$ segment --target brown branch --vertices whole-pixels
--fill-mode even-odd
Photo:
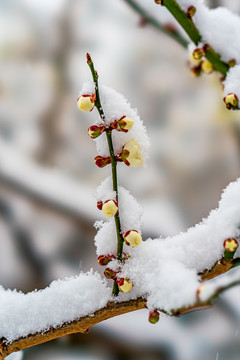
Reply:
[[[68,323],[66,323],[56,328],[51,327],[48,331],[32,334],[15,340],[11,343],[7,343],[5,338],[0,339],[0,360],[2,360],[8,355],[14,352],[46,342],[57,338],[63,336],[75,333],[84,333],[88,332],[90,327],[107,319],[126,313],[145,308],[147,301],[141,297],[137,299],[118,303],[113,302],[109,302],[106,307],[96,311],[94,314],[86,316]],[[192,305],[178,309],[174,309],[170,312],[172,316],[179,316],[189,312],[207,308],[211,306],[218,296],[221,293],[229,288],[240,284],[238,280],[224,287],[219,289],[206,301],[202,302],[197,299],[196,303]],[[202,279],[206,281],[226,272],[230,270],[238,261],[238,259],[232,260],[227,260],[223,258],[215,264],[212,269],[204,271],[201,275]],[[166,313],[165,310],[159,310]]]
[[[15,340],[11,343],[6,343],[6,340],[0,338],[0,360],[2,360],[8,355],[14,352],[46,342],[62,336],[71,334],[76,333],[84,333],[88,332],[90,327],[94,325],[112,317],[137,310],[142,309],[146,307],[146,300],[141,298],[137,298],[139,299],[119,303],[109,302],[106,307],[97,311],[93,315],[89,315],[68,323],[66,323],[61,326],[57,328],[51,328],[47,331],[43,333],[37,333],[29,335],[30,336],[20,338]]]
[[[211,279],[222,274],[223,274],[228,271],[232,268],[234,264],[234,260],[233,259],[229,260],[222,258],[222,259],[217,261],[211,269],[207,269],[203,271],[203,272],[199,274],[201,277],[202,281],[206,281]]]

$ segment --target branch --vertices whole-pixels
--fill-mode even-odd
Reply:
[[[156,29],[175,40],[176,41],[182,46],[186,49],[188,45],[188,41],[175,29],[170,29],[166,26],[163,25],[159,22],[146,11],[146,10],[133,0],[125,0],[125,2],[143,18],[144,22],[152,26]]]
[[[6,343],[6,340],[0,338],[0,360],[2,360],[8,355],[14,352],[46,342],[57,338],[63,336],[75,333],[87,333],[90,327],[94,325],[112,317],[116,316],[137,310],[142,309],[146,307],[146,300],[141,298],[137,298],[139,299],[119,303],[109,302],[106,307],[99,310],[94,313],[94,314],[86,316],[72,322],[66,323],[61,326],[57,328],[51,328],[47,331],[43,333],[41,332],[29,335],[29,336],[21,338],[15,340],[11,343]]]
[[[106,135],[111,163],[112,175],[112,181],[113,189],[116,195],[116,202],[118,205],[118,192],[117,169],[117,160],[116,162],[112,138],[112,131],[110,128],[106,128]],[[95,84],[96,98],[95,107],[97,108],[100,118],[105,122],[105,116],[104,111],[101,104],[100,93],[99,95],[98,75],[95,70],[93,62],[89,54],[87,52],[87,63],[91,71],[94,84]],[[116,231],[117,239],[117,259],[122,263],[123,244],[124,242],[122,234],[120,218],[119,209],[115,215],[114,215]],[[119,290],[116,280],[114,280],[113,289],[113,295],[118,296]]]
[[[147,300],[142,298],[138,298],[136,299],[117,303],[113,302],[109,302],[106,307],[96,311],[95,313],[67,323],[55,328],[51,327],[47,332],[38,332],[34,334],[31,334],[26,337],[22,337],[13,341],[14,342],[8,343],[5,338],[0,339],[0,360],[2,360],[11,353],[21,350],[67,335],[78,333],[88,333],[91,326],[113,317],[134,311],[146,308]],[[192,305],[178,309],[173,309],[170,315],[177,317],[186,313],[203,309],[208,308],[214,304],[220,294],[233,287],[240,285],[240,280],[236,280],[226,285],[218,288],[210,296],[207,300],[203,301],[197,299],[196,303]],[[160,309],[160,311],[166,313],[165,311]]]
[[[196,46],[201,40],[201,36],[197,28],[192,20],[181,8],[175,0],[161,0],[162,5],[166,7],[185,31]],[[228,72],[229,68],[228,64],[221,60],[221,56],[212,49],[209,45],[205,45],[205,56],[212,64],[215,70],[218,71],[225,76]]]

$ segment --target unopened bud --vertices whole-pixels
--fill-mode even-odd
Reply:
[[[134,123],[134,122],[131,118],[127,116],[123,116],[120,120],[116,121],[115,124],[114,128],[118,131],[128,132],[132,127]]]
[[[98,201],[97,203],[97,207],[99,210],[103,210],[102,209],[103,204],[102,201]]]
[[[127,279],[121,278],[116,280],[120,291],[125,293],[131,291],[133,285],[131,281]]]
[[[231,59],[228,63],[228,65],[230,68],[235,66],[236,64],[236,60],[235,59]]]
[[[201,64],[201,68],[204,73],[208,74],[212,73],[214,69],[212,63],[210,61],[206,60],[204,60]]]
[[[226,102],[226,107],[229,109],[233,109],[237,108],[238,104],[238,97],[233,93],[228,94],[224,99],[225,104]]]
[[[141,242],[142,241],[142,237],[139,232],[138,232],[135,230],[130,230],[132,231],[128,231],[124,236],[124,240],[126,244],[126,245],[134,247],[138,246]]]
[[[195,60],[199,60],[202,59],[203,56],[205,56],[205,50],[202,48],[197,48],[193,51],[192,55]]]
[[[236,251],[238,247],[238,243],[236,239],[234,238],[229,238],[225,240],[223,245],[224,245],[225,250],[228,252],[234,252]]]
[[[192,18],[196,12],[196,9],[193,5],[189,7],[187,11],[187,16],[190,18]]]
[[[200,67],[202,60],[200,59],[201,60],[196,60],[193,55],[192,52],[189,57],[190,63],[194,65],[196,67]]]
[[[116,277],[116,272],[109,268],[106,268],[104,272],[105,277],[108,279],[115,279]]]
[[[101,168],[102,168],[111,163],[111,161],[110,157],[108,157],[96,156],[94,160],[96,165]]]
[[[93,126],[89,127],[88,131],[88,135],[92,138],[96,138],[101,135],[104,131],[105,130],[105,126],[103,125],[98,125],[100,126],[95,125],[91,125]]]
[[[99,265],[104,266],[105,266],[115,257],[112,255],[99,255],[98,257],[98,261]]]
[[[122,152],[120,156],[122,161],[128,166],[135,168],[140,167],[142,164],[143,166],[143,159],[141,151],[139,146],[137,142],[133,139],[132,139],[128,141],[127,142],[124,146]]]
[[[152,311],[149,311],[149,315],[148,320],[150,323],[155,324],[159,321],[159,317],[160,315],[158,311],[156,310]]]
[[[90,95],[84,95],[80,96],[77,100],[77,105],[80,110],[87,112],[91,111],[94,108],[96,99],[96,95],[94,94]]]
[[[163,5],[163,0],[154,0],[156,4],[161,5]]]
[[[115,200],[107,200],[102,206],[102,211],[104,216],[107,217],[112,217],[116,215],[118,211],[118,206]]]

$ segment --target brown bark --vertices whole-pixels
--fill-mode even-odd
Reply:
[[[216,262],[212,268],[208,270],[208,269],[198,275],[201,275],[202,280],[205,281],[209,280],[224,273],[228,271],[232,268],[234,260],[228,260],[224,258],[222,258],[222,259]]]
[[[86,316],[72,322],[63,324],[63,325],[57,328],[51,328],[47,331],[43,333],[39,333],[31,334],[26,337],[17,339],[11,343],[6,343],[4,339],[0,339],[0,360],[2,360],[8,355],[14,352],[46,342],[65,335],[76,333],[84,333],[88,332],[90,327],[96,324],[112,317],[137,310],[142,309],[146,306],[146,300],[139,297],[138,299],[125,302],[117,303],[109,302],[106,307],[97,311],[92,315]]]
[[[2,360],[8,355],[14,352],[46,342],[62,336],[77,333],[85,333],[89,331],[90,327],[107,319],[126,313],[145,308],[146,306],[146,300],[142,298],[119,303],[109,302],[106,307],[99,310],[92,314],[62,325],[57,328],[51,328],[47,331],[43,333],[39,333],[31,334],[23,338],[16,339],[11,343],[6,343],[4,338],[0,339],[0,360]],[[201,275],[203,281],[206,281],[226,272],[232,268],[233,264],[233,260],[227,260],[223,258],[220,261],[216,262],[212,269],[204,271]],[[212,305],[212,301],[201,302],[197,301],[196,303],[188,307],[172,310],[172,316],[178,316],[188,312],[206,308]]]

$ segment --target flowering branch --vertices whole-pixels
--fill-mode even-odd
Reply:
[[[193,16],[188,14],[184,12],[175,0],[154,0],[157,4],[165,6],[170,12],[185,31],[196,46],[201,42],[201,36],[191,17]],[[205,45],[205,55],[206,59],[210,62],[215,70],[219,72],[225,76],[229,69],[229,65],[223,61],[221,59],[220,55],[215,52],[209,45]]]
[[[118,205],[118,193],[117,170],[117,164],[114,151],[112,139],[112,130],[108,127],[106,130],[106,135],[108,144],[111,163],[112,173],[112,179],[113,189],[116,194],[116,202]],[[102,107],[101,102],[99,91],[98,80],[98,75],[94,68],[94,65],[91,58],[87,52],[87,63],[91,71],[93,79],[95,86],[96,97],[95,106],[97,109],[102,120],[105,122],[105,115]],[[117,212],[114,216],[117,236],[118,245],[117,250],[117,259],[122,262],[123,243],[124,241],[122,236],[120,219],[119,212],[119,208]],[[119,291],[118,286],[115,279],[113,287],[113,295],[117,296]]]
[[[182,46],[186,49],[188,45],[188,41],[186,41],[184,37],[176,30],[178,29],[170,28],[169,27],[163,25],[159,22],[153,17],[142,7],[136,2],[133,0],[125,0],[126,3],[141,16],[144,22],[144,24],[146,23],[151,25],[152,26],[156,29],[169,36],[176,41]]]

